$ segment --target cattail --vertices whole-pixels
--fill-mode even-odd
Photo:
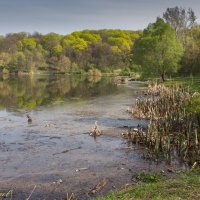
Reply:
[[[200,128],[200,119],[199,115],[195,113],[189,114],[186,111],[186,106],[192,99],[194,95],[190,90],[191,89],[176,84],[171,87],[167,87],[163,85],[155,84],[151,85],[145,93],[149,95],[144,98],[138,98],[135,105],[132,109],[132,115],[141,119],[150,119],[150,121],[146,132],[130,133],[133,141],[139,140],[140,144],[144,144],[151,148],[157,156],[162,151],[166,158],[171,158],[171,152],[172,148],[176,148],[179,156],[184,159],[190,159],[189,153],[197,154],[200,158],[200,149],[198,137],[199,132]],[[158,96],[155,94],[159,94]]]

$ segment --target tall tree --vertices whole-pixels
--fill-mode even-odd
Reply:
[[[181,62],[182,66],[180,70],[180,72],[185,74],[186,75],[192,74],[195,75],[200,75],[200,26],[196,26],[188,31],[187,36],[188,41],[185,49],[184,56]]]
[[[163,12],[163,17],[166,21],[168,23],[173,27],[177,34],[180,30],[182,30],[188,28],[190,28],[194,26],[196,19],[196,17],[194,11],[190,8],[189,7],[187,11],[185,8],[179,7],[175,6],[177,7],[171,8],[167,8],[167,9],[164,14]]]
[[[192,28],[196,23],[196,19],[197,19],[194,12],[191,8],[189,8],[186,10],[185,8],[179,7],[175,6],[177,7],[171,8],[167,8],[167,10],[163,13],[163,17],[167,23],[169,23],[174,29],[178,38],[181,40],[184,45],[185,45],[186,41],[186,30]]]
[[[145,29],[142,37],[135,42],[133,50],[134,60],[135,63],[141,65],[144,73],[146,73],[149,75],[157,75],[161,77],[164,82],[165,76],[173,73],[177,71],[179,66],[179,62],[182,56],[183,52],[183,48],[180,42],[177,40],[175,32],[171,26],[163,21],[163,19],[158,18],[155,23],[151,24]]]

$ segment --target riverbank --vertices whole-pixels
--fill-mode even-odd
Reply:
[[[119,200],[144,199],[168,200],[177,199],[189,199],[198,200],[200,197],[200,190],[199,192],[200,184],[200,169],[193,169],[193,170],[177,172],[175,177],[168,179],[163,178],[161,179],[149,179],[151,180],[150,184],[148,179],[143,179],[143,184],[142,181],[138,183],[133,186],[128,187],[124,189],[120,192],[112,193],[107,196],[93,199],[94,200],[114,200],[121,199]],[[148,173],[145,177],[149,177]],[[148,183],[145,183],[145,181],[148,182]]]
[[[173,178],[167,179],[163,177],[163,173],[155,174],[148,174],[142,173],[133,175],[137,182],[134,186],[131,186],[122,190],[123,191],[111,193],[107,196],[94,199],[97,200],[114,200],[118,199],[122,200],[139,199],[194,199],[200,199],[199,185],[200,187],[200,170],[198,166],[197,162],[195,162],[192,167],[193,168],[197,167],[197,169],[187,170],[181,171],[181,172],[170,169],[171,172],[175,172]],[[193,112],[197,114],[200,113],[200,98],[198,94],[200,91],[200,86],[199,82],[200,82],[198,78],[192,78],[194,79],[189,78],[184,80],[177,78],[178,79],[171,80],[164,83],[166,86],[182,85],[189,88],[195,94],[193,98],[191,99],[190,103],[186,105],[186,113],[190,113]]]

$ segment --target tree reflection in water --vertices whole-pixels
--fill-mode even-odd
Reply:
[[[0,110],[5,109],[9,111],[14,111],[20,109],[33,110],[38,106],[42,106],[51,104],[56,102],[63,101],[70,99],[87,99],[94,96],[99,96],[109,94],[118,93],[118,88],[114,83],[111,77],[105,77],[101,78],[99,77],[73,76],[53,75],[55,76],[37,76],[29,77],[31,76],[23,77],[0,77]]]

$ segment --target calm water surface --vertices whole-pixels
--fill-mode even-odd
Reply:
[[[125,126],[136,126],[139,122],[130,118],[126,111],[127,107],[133,104],[135,98],[140,85],[137,84],[129,86],[115,84],[112,78],[103,78],[100,80],[76,76],[76,77],[66,76],[68,77],[58,76],[57,77],[9,78],[5,80],[0,79],[0,141],[0,179],[5,180],[27,174],[32,173],[51,173],[65,171],[69,172],[81,167],[89,168],[99,165],[104,166],[107,164],[129,157],[127,154],[124,158],[124,152],[115,150],[125,145],[123,140],[119,137],[113,137],[114,134],[119,135],[119,131],[117,128]],[[103,132],[112,133],[110,137],[101,136],[96,140],[88,135],[95,122],[97,121]],[[81,148],[65,154],[56,154],[70,148]],[[27,123],[26,114],[30,114],[33,120],[32,124]],[[135,154],[135,159],[139,159],[139,156]]]
[[[89,78],[77,76],[58,76],[54,77],[45,76],[41,77],[32,77],[0,79],[0,190],[8,191],[12,189],[14,193],[13,199],[26,199],[35,185],[37,187],[32,196],[33,199],[66,199],[66,192],[72,192],[84,199],[88,199],[87,192],[91,190],[102,178],[106,178],[109,182],[102,191],[102,194],[117,188],[121,187],[127,183],[132,183],[132,176],[134,172],[159,172],[167,167],[163,162],[157,163],[143,159],[144,152],[141,148],[134,150],[127,150],[128,143],[121,137],[122,127],[126,126],[137,126],[140,121],[131,118],[126,111],[129,106],[133,105],[141,86],[139,83],[131,83],[127,85],[116,85],[114,78]],[[97,121],[103,133],[103,135],[95,139],[88,134],[94,125],[95,121]],[[34,121],[29,125],[27,121],[26,114],[30,114]],[[62,152],[70,149],[75,149],[65,153]],[[58,183],[58,180],[62,180],[62,184]]]

